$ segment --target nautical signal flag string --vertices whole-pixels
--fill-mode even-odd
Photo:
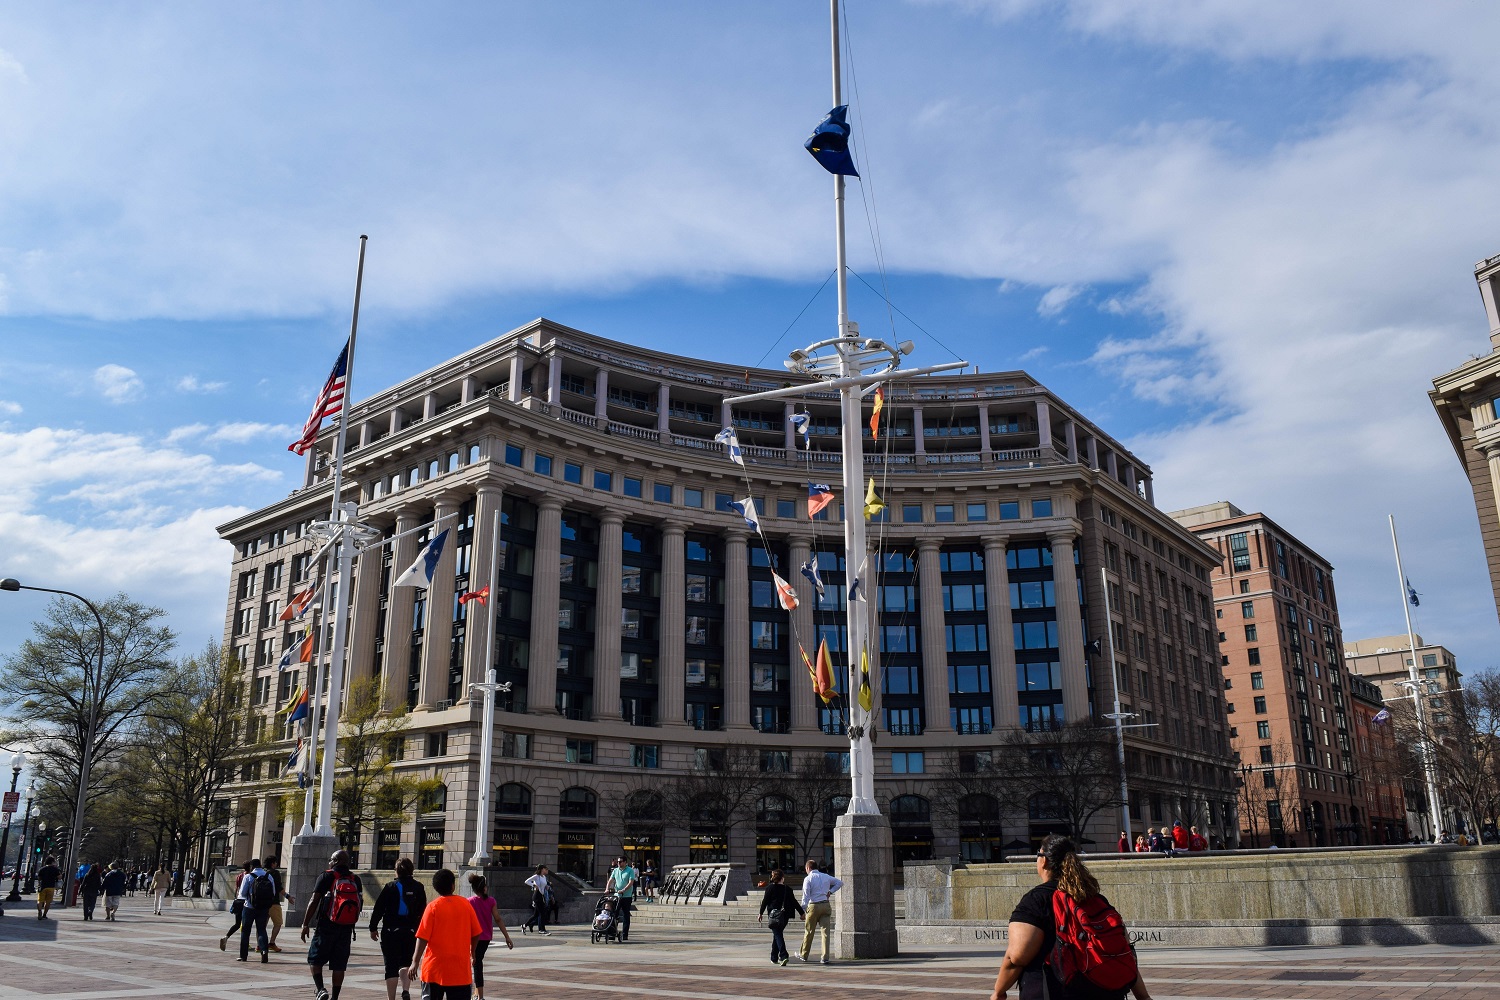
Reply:
[[[874,477],[870,477],[867,492],[864,502],[864,517],[866,521],[877,515],[885,509],[885,504],[876,493]]]
[[[471,601],[477,601],[482,605],[486,605],[491,590],[487,584],[486,586],[477,591],[470,591],[463,594],[458,597],[458,604],[464,605]]]
[[[296,594],[288,606],[278,617],[278,621],[287,622],[300,619],[310,607],[316,606],[319,585],[315,580],[308,588]]]
[[[873,410],[869,425],[873,439],[879,441],[879,430],[880,416],[884,406],[884,397],[883,388],[877,384],[873,396]]]
[[[868,713],[873,711],[873,696],[870,682],[868,645],[861,647],[860,672],[860,681],[858,693],[858,702],[862,709]]]

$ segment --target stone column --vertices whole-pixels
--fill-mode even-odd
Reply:
[[[1095,436],[1091,435],[1087,438],[1086,447],[1086,451],[1089,468],[1097,471],[1099,468],[1098,441]]]
[[[1138,472],[1134,464],[1128,462],[1124,464],[1124,482],[1133,494],[1139,495],[1139,479]]]
[[[437,397],[435,393],[428,392],[423,398],[423,420],[431,420],[437,413]]]
[[[411,639],[414,628],[413,616],[415,599],[415,588],[391,586],[389,597],[384,659],[385,703],[388,708],[404,707],[407,703],[408,682],[411,666]],[[415,534],[409,534],[423,522],[423,516],[407,509],[398,513],[396,521],[396,533],[401,536],[393,544],[392,578],[404,571],[415,560],[418,547]]]
[[[1077,428],[1076,420],[1068,419],[1065,424],[1065,444],[1066,452],[1069,463],[1076,464],[1078,461]]]
[[[989,408],[989,403],[979,403],[978,409],[980,428],[981,453],[987,458],[992,455],[993,450],[991,438]]]
[[[382,549],[373,546],[356,557],[354,572],[354,599],[348,648],[349,662],[349,676],[352,681],[369,680],[373,675],[376,623],[379,613],[379,593]]]
[[[525,362],[520,349],[511,358],[507,397],[510,402],[520,402],[523,397],[523,389]]]
[[[607,421],[607,409],[609,378],[609,369],[601,368],[596,372],[595,385],[595,415],[601,426]]]
[[[548,402],[554,405],[561,405],[561,378],[562,360],[561,355],[555,351],[548,357],[548,389],[547,398]]]
[[[388,433],[393,435],[401,429],[403,424],[403,413],[400,407],[394,407],[389,415]]]
[[[659,385],[658,394],[657,429],[664,440],[669,431],[670,385],[664,382]]]
[[[792,732],[807,732],[818,730],[817,708],[810,678],[798,647],[800,641],[811,659],[816,657],[816,637],[814,629],[814,592],[791,612],[795,641],[789,642],[790,728]],[[803,535],[792,535],[789,539],[788,562],[787,571],[795,573],[810,557],[810,537]]]
[[[495,515],[502,507],[503,489],[496,485],[481,485],[476,492],[474,537],[469,578],[470,591],[480,590],[489,584],[495,541]],[[492,593],[485,602],[473,601],[466,605],[467,613],[465,651],[465,671],[467,683],[476,683],[485,681],[490,664],[486,659],[490,631],[495,617],[496,595]],[[470,699],[466,683],[463,700]]]
[[[374,434],[373,425],[371,421],[366,420],[361,422],[359,426],[359,447],[364,447],[371,443]]]
[[[450,516],[458,513],[460,505],[456,498],[442,497],[436,503],[434,534],[446,529],[451,532],[435,568],[431,586],[427,592],[427,621],[424,633],[420,697],[416,711],[432,710],[447,700],[453,630],[454,588],[456,537],[456,519]],[[447,522],[440,520],[446,516],[450,517]]]
[[[685,724],[685,527],[682,523],[670,522],[662,527],[662,582],[660,606],[658,661],[659,720],[662,726],[681,726]]]
[[[1482,448],[1487,461],[1492,488],[1497,508],[1500,509],[1500,441]]]
[[[948,731],[949,700],[948,693],[945,618],[942,600],[940,557],[941,538],[924,537],[918,540],[918,581],[922,661],[922,684],[924,691],[925,725],[937,731]],[[870,600],[878,600],[878,594],[871,593]]]
[[[279,856],[281,852],[281,844],[270,839],[277,827],[277,794],[267,793],[253,800],[253,838],[248,856],[254,857]],[[300,823],[300,813],[297,821]]]
[[[986,606],[996,729],[1019,726],[1018,690],[1016,679],[1013,628],[1006,557],[1009,540],[1004,536],[985,536],[983,540],[986,578]]]
[[[472,376],[466,376],[461,382],[461,392],[460,403],[465,404],[470,402],[475,398],[477,391],[477,380]]]
[[[1081,611],[1078,598],[1077,574],[1074,562],[1074,533],[1070,531],[1049,532],[1053,558],[1054,591],[1059,639],[1060,666],[1062,671],[1065,721],[1070,722],[1088,719],[1091,713],[1087,682]]]
[[[1143,480],[1145,500],[1152,506],[1155,507],[1154,496],[1154,491],[1152,478],[1150,475],[1146,475]]]
[[[750,687],[750,647],[749,590],[746,531],[731,528],[725,535],[725,624],[724,631],[725,657],[724,661],[725,719],[727,729],[744,729],[750,725],[749,691]]]
[[[600,721],[612,722],[620,717],[621,647],[622,625],[623,517],[620,513],[609,511],[600,515],[598,554],[598,578],[596,602],[594,685],[594,718]]]
[[[1039,447],[1043,453],[1043,458],[1047,458],[1054,446],[1052,436],[1050,414],[1050,406],[1046,400],[1039,398],[1036,402],[1036,417],[1039,439]]]
[[[912,410],[914,449],[914,454],[919,457],[917,464],[921,464],[921,457],[925,456],[925,438],[922,406],[914,406]]]
[[[797,437],[791,419],[795,412],[795,403],[788,401],[783,404],[784,448],[789,453],[793,452],[796,447],[796,441]]]
[[[1106,452],[1105,461],[1105,468],[1109,475],[1112,479],[1119,480],[1119,464],[1116,452],[1112,448]]]
[[[550,714],[556,711],[556,683],[558,652],[558,624],[562,501],[548,495],[538,502],[530,632],[530,661],[528,667],[528,704],[533,713]]]

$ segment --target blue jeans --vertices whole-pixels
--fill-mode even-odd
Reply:
[[[250,933],[253,927],[256,932],[257,952],[263,953],[268,950],[267,922],[269,915],[269,910],[253,908],[247,903],[243,909],[241,929],[239,958],[248,959]]]
[[[784,926],[771,925],[770,929],[772,934],[771,961],[778,961],[784,958],[790,959],[784,936]]]

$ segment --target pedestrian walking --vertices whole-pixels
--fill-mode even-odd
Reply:
[[[648,858],[642,869],[641,886],[644,898],[654,899],[657,880],[657,872],[654,862]]]
[[[639,880],[639,872],[621,856],[616,859],[615,864],[608,877],[608,886],[617,896],[617,919],[619,923],[619,941],[628,942],[634,898]]]
[[[773,964],[787,965],[789,958],[784,936],[784,931],[794,912],[800,920],[806,917],[805,910],[797,901],[790,887],[785,885],[783,872],[777,869],[772,872],[760,906],[758,921],[769,917],[767,925],[772,934],[771,960]]]
[[[242,903],[242,922],[238,962],[248,961],[250,931],[253,925],[256,933],[257,949],[262,964],[269,962],[269,941],[267,926],[271,908],[277,903],[278,891],[274,877],[266,868],[262,867],[259,858],[249,862],[251,869],[246,878],[241,881],[237,896]]]
[[[495,899],[488,894],[486,879],[477,873],[472,873],[467,877],[473,894],[467,901],[473,909],[481,929],[480,937],[473,942],[472,966],[474,995],[480,1000],[484,1000],[484,983],[483,966],[485,953],[493,940],[493,932],[497,927],[504,937],[508,950],[515,947],[501,916]]]
[[[371,939],[379,942],[383,959],[388,1000],[395,1000],[398,984],[402,1000],[410,1000],[410,986],[409,969],[415,953],[417,929],[426,906],[426,888],[413,878],[414,865],[409,858],[400,858],[395,865],[395,878],[383,887],[373,907],[369,925]]]
[[[1037,855],[1036,870],[1041,884],[1026,892],[1010,916],[1006,949],[990,1000],[1007,1000],[1009,990],[1019,983],[1021,1000],[1120,1000],[1132,992],[1138,1000],[1152,1000],[1139,972],[1128,932],[1118,914],[1099,891],[1098,882],[1079,859],[1073,839],[1053,833],[1044,840]]]
[[[48,913],[56,895],[62,876],[62,871],[57,865],[55,856],[49,855],[44,858],[43,866],[36,872],[37,886],[37,900],[38,920],[48,920]]]
[[[221,938],[219,943],[221,951],[226,951],[228,940],[240,930],[243,924],[245,900],[240,891],[245,878],[249,876],[256,863],[251,861],[242,862],[242,870],[235,875],[233,888],[235,894],[230,904],[230,910],[233,920],[231,926]]]
[[[548,887],[548,868],[544,865],[537,865],[534,874],[524,881],[532,890],[531,904],[532,914],[522,926],[528,932],[534,929],[545,937],[551,934],[546,928],[548,912],[551,906]]]
[[[469,1000],[472,995],[474,945],[480,938],[482,930],[474,908],[463,899],[453,895],[456,884],[454,872],[442,868],[433,877],[433,886],[438,895],[425,909],[418,927],[416,951],[407,975],[419,979],[423,982],[422,1000]]]
[[[269,909],[270,936],[268,944],[270,952],[277,953],[282,952],[276,941],[284,924],[283,904],[289,906],[296,905],[290,894],[286,892],[286,881],[278,866],[279,858],[270,858],[263,865],[271,875],[277,890],[277,900]]]
[[[362,905],[363,889],[359,878],[350,869],[351,858],[347,851],[340,849],[332,854],[329,868],[320,876],[311,893],[302,919],[301,940],[306,943],[312,934],[307,960],[315,987],[315,1000],[338,1000],[348,963],[353,937]],[[325,965],[331,973],[332,992],[325,988],[323,972]]]
[[[148,888],[153,898],[155,915],[162,915],[164,902],[172,883],[171,873],[162,865],[152,876]]]
[[[98,864],[94,863],[88,866],[81,882],[81,892],[83,900],[83,920],[92,922],[98,897],[102,891],[102,874]]]
[[[112,862],[102,880],[102,886],[105,902],[105,913],[106,921],[113,922],[127,888],[127,880],[124,872],[117,863]]]
[[[806,863],[802,891],[802,903],[805,914],[805,924],[804,935],[799,953],[800,960],[808,963],[815,932],[821,925],[822,931],[822,948],[821,963],[826,965],[831,963],[831,944],[832,916],[830,896],[844,887],[842,881],[821,871],[817,862],[810,859]]]

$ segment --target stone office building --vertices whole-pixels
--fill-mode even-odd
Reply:
[[[361,862],[384,869],[405,853],[427,868],[463,863],[483,835],[501,865],[546,864],[590,878],[623,846],[610,801],[708,763],[729,744],[752,745],[769,773],[811,757],[835,769],[847,763],[841,716],[816,698],[799,652],[826,639],[837,665],[845,661],[842,505],[807,518],[808,481],[840,482],[837,397],[811,382],[804,397],[732,409],[725,398],[788,383],[788,374],[662,355],[539,320],[353,404],[347,429],[346,500],[359,500],[361,519],[389,536],[434,523],[454,529],[430,591],[389,585],[427,540],[429,528],[359,556],[351,595],[350,677],[378,681],[388,705],[411,709],[397,769],[445,783],[413,816],[364,833]],[[945,769],[973,764],[1017,727],[1044,728],[1108,711],[1114,694],[1108,662],[1086,652],[1105,627],[1101,566],[1111,582],[1122,698],[1155,727],[1129,731],[1129,756],[1137,824],[1174,820],[1188,802],[1205,827],[1227,838],[1233,829],[1233,789],[1208,579],[1217,557],[1154,506],[1150,469],[1104,432],[1022,372],[933,377],[888,385],[881,436],[867,445],[867,466],[887,507],[872,523],[865,591],[879,646],[872,650],[878,702],[877,791],[894,824],[899,856],[989,858],[1056,822],[1045,808],[981,803],[951,811],[935,790]],[[280,819],[279,799],[299,794],[277,770],[291,748],[277,714],[302,677],[275,668],[288,634],[275,618],[310,573],[308,524],[330,510],[332,427],[310,455],[302,489],[220,528],[235,549],[225,638],[254,672],[252,726],[280,743],[229,787],[226,825],[239,831],[231,856],[283,853],[297,823]],[[794,863],[784,812],[770,796],[731,841],[676,823],[630,838],[637,860],[669,864],[720,858]],[[475,830],[480,702],[468,685],[485,677],[490,646],[498,679],[513,686],[498,702],[493,830]],[[802,602],[789,614],[776,602],[772,566],[797,587]],[[488,606],[455,597],[488,581],[493,550],[499,587]],[[730,464],[714,433],[733,424],[747,467]],[[766,542],[727,504],[753,495]],[[796,569],[815,557],[827,590],[820,601]],[[1004,810],[1001,827],[968,821],[969,807]],[[1101,814],[1095,838],[1113,844],[1119,809]],[[809,413],[811,448],[800,448],[789,415]]]

